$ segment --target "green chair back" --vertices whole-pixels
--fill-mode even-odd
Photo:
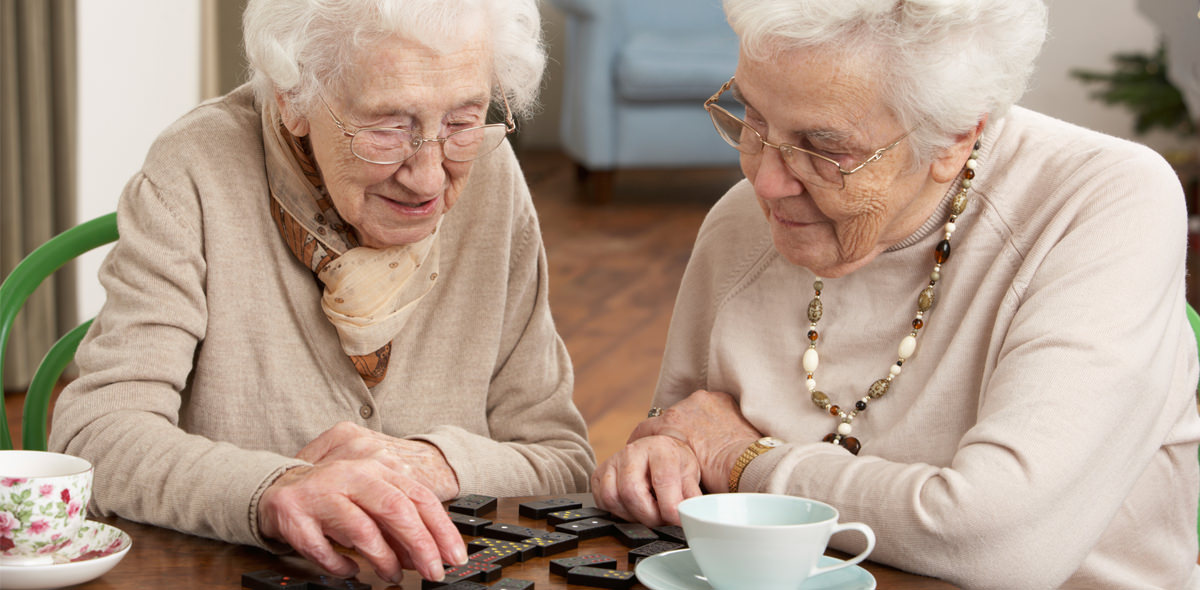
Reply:
[[[1191,327],[1197,339],[1197,346],[1200,350],[1200,314],[1189,304],[1187,303],[1186,310],[1187,317]],[[1198,514],[1197,521],[1197,526],[1198,536],[1200,536],[1200,514]],[[1200,389],[1198,389],[1198,399],[1200,399]],[[1200,452],[1198,452],[1198,460],[1200,460]]]
[[[0,383],[2,378],[4,356],[13,322],[31,293],[48,277],[69,261],[90,250],[117,240],[118,234],[115,213],[110,213],[69,229],[50,239],[22,260],[0,286]],[[65,367],[72,361],[76,350],[91,323],[89,319],[66,334],[51,347],[36,370],[26,395],[22,417],[22,448],[29,450],[47,450],[47,419],[50,400],[54,388]],[[6,417],[0,412],[0,450],[14,449]]]

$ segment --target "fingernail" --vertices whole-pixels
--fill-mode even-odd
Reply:
[[[463,565],[467,563],[468,559],[465,548],[463,547],[456,547],[453,553],[453,556],[455,560],[454,565]]]
[[[390,580],[392,584],[396,585],[400,584],[403,578],[403,571],[399,571],[392,576]]]

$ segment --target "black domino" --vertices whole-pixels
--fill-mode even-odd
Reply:
[[[548,531],[537,529],[506,523],[494,523],[485,527],[481,530],[480,534],[490,538],[513,541],[522,541],[531,538],[546,535]]]
[[[667,541],[683,544],[687,544],[685,535],[682,527],[673,525],[662,526],[654,527],[653,530],[658,534],[660,539]]]
[[[566,577],[569,584],[603,588],[624,589],[632,588],[636,581],[634,572],[584,566],[578,566],[569,570]]]
[[[537,556],[538,552],[538,548],[532,545],[517,541],[504,540],[484,537],[468,542],[468,551],[475,551],[487,548],[494,548],[498,550],[511,551],[517,555],[517,560],[522,562]]]
[[[496,509],[498,502],[496,497],[487,496],[476,494],[471,494],[453,500],[447,507],[448,511],[475,516],[479,516],[490,513]]]
[[[252,590],[273,590],[288,589],[307,590],[307,579],[282,574],[269,570],[261,570],[242,574],[242,588],[248,588]]]
[[[611,513],[596,507],[585,507],[583,508],[558,511],[547,514],[546,520],[548,525],[555,525],[587,518],[600,518],[612,520]]]
[[[489,547],[481,549],[470,554],[468,558],[471,561],[476,561],[490,563],[503,567],[508,566],[521,561],[520,551],[513,549],[504,549],[493,547]]]
[[[578,547],[580,538],[576,535],[556,532],[525,540],[523,543],[537,547],[537,556],[541,557],[545,557]]]
[[[590,554],[582,556],[552,559],[550,561],[549,571],[560,576],[565,576],[570,569],[579,566],[587,566],[599,568],[615,569],[617,564],[617,560],[613,558],[600,554]]]
[[[489,587],[489,590],[534,590],[534,582],[526,580],[511,578],[503,578]]]
[[[613,531],[614,523],[606,519],[594,518],[579,520],[560,524],[555,527],[557,532],[572,534],[576,535],[581,539],[588,539],[603,536],[609,534]]]
[[[488,590],[488,586],[483,584],[471,581],[460,581],[445,585],[441,585],[431,586],[431,588],[436,588],[436,590]]]
[[[583,503],[565,498],[551,499],[527,502],[519,504],[519,515],[525,517],[535,519],[545,519],[548,514],[552,512],[581,508]]]
[[[660,540],[658,534],[646,526],[638,523],[615,523],[613,535],[628,547],[635,547]]]
[[[659,540],[635,548],[629,551],[628,556],[628,565],[631,569],[642,559],[661,553],[684,548],[684,545],[668,541]]]
[[[371,585],[364,583],[355,580],[343,579],[325,575],[320,575],[314,580],[309,580],[307,590],[371,590]]]
[[[370,590],[371,586],[367,584],[353,580],[332,577],[325,575],[321,575],[314,579],[309,577],[285,575],[271,570],[262,570],[242,574],[242,587],[254,590]]]
[[[455,566],[445,569],[445,578],[441,581],[422,580],[422,590],[442,589],[458,582],[489,582],[500,578],[501,566],[490,563],[475,561],[469,561],[461,566]]]
[[[448,512],[449,517],[461,534],[475,536],[482,535],[481,531],[487,526],[492,524],[492,521],[476,516],[455,512]]]
[[[446,585],[432,586],[438,590],[488,590],[488,586],[476,582],[468,581],[459,581]]]

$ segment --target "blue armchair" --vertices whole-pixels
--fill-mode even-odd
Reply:
[[[551,0],[566,16],[563,108],[559,135],[565,151],[581,168],[581,175],[601,175],[597,195],[602,201],[611,187],[611,172],[618,168],[651,168],[736,165],[739,156],[715,132],[702,103],[730,77],[737,65],[738,41],[725,20],[719,0]]]

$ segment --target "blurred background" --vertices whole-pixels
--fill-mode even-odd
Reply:
[[[618,447],[649,404],[676,289],[699,223],[708,207],[740,176],[733,151],[692,156],[646,143],[648,139],[614,137],[618,155],[599,156],[572,142],[597,140],[620,124],[590,112],[580,115],[580,89],[596,83],[629,96],[587,98],[585,108],[611,99],[636,128],[639,112],[663,113],[667,103],[683,104],[688,127],[717,142],[700,104],[732,73],[731,34],[721,23],[717,0],[542,0],[544,27],[551,58],[544,82],[541,113],[522,124],[515,143],[540,213],[551,266],[551,298],[556,320],[577,367],[577,400],[593,428],[593,441],[602,459]],[[239,21],[245,0],[6,0],[0,1],[3,111],[0,120],[0,279],[35,246],[66,228],[114,210],[123,185],[137,171],[149,145],[161,130],[202,100],[226,93],[246,79]],[[1198,105],[1180,106],[1178,88],[1195,102],[1200,78],[1200,4],[1192,0],[1049,0],[1050,34],[1023,106],[1087,127],[1148,144],[1175,164],[1195,212]],[[104,250],[80,258],[72,270],[35,293],[12,335],[4,371],[5,390],[19,395],[42,351],[60,334],[98,311],[105,296],[95,278]],[[699,89],[669,96],[644,84],[656,66],[686,63],[692,51],[696,69],[670,68],[687,79],[671,83],[676,90],[696,81]],[[608,57],[598,58],[581,42],[598,31],[607,37]],[[620,10],[606,17],[588,13],[626,4],[635,5],[634,16]],[[718,27],[703,34],[677,27],[711,27],[714,12]],[[658,46],[680,53],[645,57]],[[704,57],[715,50],[726,56]]]

